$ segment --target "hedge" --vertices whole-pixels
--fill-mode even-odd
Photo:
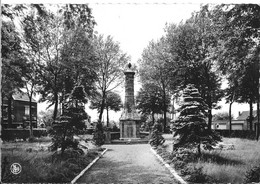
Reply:
[[[1,135],[2,140],[7,141],[18,139],[20,139],[27,140],[25,139],[29,138],[30,134],[30,130],[28,129],[2,129],[2,137]],[[47,130],[43,128],[39,129],[33,129],[33,133],[34,137],[48,136],[47,135]]]
[[[216,130],[214,131],[218,132],[221,136],[226,137],[238,138],[253,139],[251,140],[255,139],[255,135],[256,135],[255,131],[245,130],[231,130],[231,135],[229,131],[230,130]]]
[[[115,140],[120,139],[120,132],[111,132],[111,140]]]

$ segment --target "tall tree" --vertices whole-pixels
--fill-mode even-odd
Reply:
[[[106,100],[106,104],[107,118],[107,126],[109,126],[109,110],[112,110],[116,112],[121,110],[120,109],[122,108],[122,103],[120,95],[114,92],[110,91],[111,92],[108,92]]]
[[[32,99],[36,94],[39,82],[39,76],[37,70],[37,62],[31,58],[29,57],[27,57],[27,62],[25,75],[22,78],[24,84],[25,90],[26,88],[26,93],[29,99],[29,112],[30,130],[30,138],[34,137],[33,136],[33,132],[32,117]]]
[[[163,103],[162,110],[164,115],[163,130],[164,132],[166,129],[166,114],[168,111],[168,103],[167,105],[169,95],[170,93],[170,86],[174,83],[175,79],[173,78],[175,71],[176,73],[176,68],[169,52],[169,49],[167,41],[163,36],[161,39],[156,42],[155,41],[151,41],[148,46],[144,50],[142,54],[142,58],[140,61],[140,75],[141,81],[144,85],[144,83],[149,83],[154,85],[155,86],[159,87],[160,90],[163,98]]]
[[[24,33],[24,48],[28,54],[28,55],[34,63],[35,67],[36,71],[39,75],[39,79],[41,82],[41,88],[38,89],[42,96],[40,101],[46,101],[51,102],[50,106],[55,105],[53,118],[55,121],[58,107],[58,94],[61,89],[59,82],[62,69],[60,63],[60,58],[59,56],[62,45],[60,39],[62,32],[61,24],[59,18],[54,16],[54,14],[42,7],[43,12],[37,13],[32,10],[23,18],[22,22],[22,26]]]
[[[232,105],[236,100],[237,102],[238,94],[237,96],[238,86],[238,81],[236,81],[236,77],[232,75],[230,75],[228,81],[229,82],[228,87],[223,91],[225,91],[226,101],[228,104],[229,102],[229,134],[231,137],[232,125]]]
[[[50,103],[49,107],[54,105],[53,119],[55,122],[59,101],[65,100],[65,95],[69,95],[74,87],[78,85],[84,85],[87,92],[93,89],[93,81],[95,78],[95,69],[93,49],[91,41],[93,27],[95,23],[91,15],[91,11],[87,5],[69,5],[65,4],[59,9],[57,15],[41,6],[41,11],[37,13],[31,11],[23,20],[23,27],[26,45],[31,54],[38,59],[39,72],[41,81],[41,87],[39,90],[41,97],[40,101],[46,101]]]
[[[209,57],[213,47],[217,44],[217,38],[215,34],[214,26],[212,26],[212,18],[213,16],[209,9],[208,5],[202,6],[200,11],[194,13],[191,18],[186,21],[185,23],[181,23],[177,26],[173,24],[166,27],[167,37],[169,41],[171,49],[170,49],[172,54],[176,61],[179,65],[178,67],[180,71],[178,75],[182,78],[182,82],[180,83],[180,87],[182,88],[190,83],[194,84],[199,91],[202,97],[205,101],[208,106],[208,128],[211,129],[212,115],[212,109],[218,109],[217,101],[220,101],[223,96],[223,92],[221,89],[221,79],[219,75],[216,71],[216,64],[213,59]]]
[[[67,67],[63,73],[63,85],[64,91],[62,92],[62,96],[69,94],[75,85],[83,85],[87,94],[89,97],[94,93],[95,89],[94,82],[96,81],[97,75],[96,71],[98,66],[97,57],[95,53],[93,39],[93,30],[96,23],[93,16],[91,10],[87,4],[66,4],[60,8],[60,12],[62,16],[64,28],[64,35],[65,39],[61,54],[62,65]]]
[[[105,101],[107,97],[107,93],[111,91],[117,87],[122,83],[124,79],[123,74],[124,76],[123,71],[126,64],[129,60],[129,58],[126,53],[124,53],[121,51],[119,43],[114,41],[112,37],[108,35],[105,39],[103,35],[99,35],[94,39],[95,50],[97,54],[98,62],[99,66],[97,72],[97,78],[96,87],[98,91],[101,96],[101,101],[99,117],[99,121],[101,121],[104,109],[105,109]]]
[[[257,68],[259,64],[259,43],[260,13],[260,6],[256,4],[241,4],[237,5],[220,5],[216,7],[213,11],[215,12],[215,17],[214,21],[215,25],[218,25],[219,41],[216,54],[222,70],[226,70],[230,73],[235,73],[231,71],[239,71],[241,78],[240,82],[241,86],[240,90],[244,92],[247,87],[248,89],[249,84],[241,79],[247,79],[251,75],[249,66],[257,63]],[[245,95],[249,95],[242,92],[240,98],[245,99]],[[256,80],[252,80],[250,85],[255,87],[254,84]],[[251,101],[255,98],[259,99],[259,94],[257,94],[257,97],[251,97]],[[258,78],[259,78],[259,73],[257,74]],[[256,137],[258,138],[258,132]]]
[[[1,41],[2,69],[2,80],[1,84],[2,88],[1,92],[2,98],[7,98],[8,100],[8,123],[9,127],[11,126],[12,122],[12,95],[21,88],[23,87],[22,78],[24,72],[26,59],[23,57],[23,53],[21,45],[21,40],[13,22],[9,20],[6,21],[2,21],[1,37]]]

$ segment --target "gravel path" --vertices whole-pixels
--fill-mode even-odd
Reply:
[[[105,145],[104,147],[108,148],[108,150],[102,158],[98,162],[93,165],[91,169],[86,172],[76,183],[177,183],[169,171],[165,168],[150,150],[150,145],[146,144],[134,144],[132,145]]]

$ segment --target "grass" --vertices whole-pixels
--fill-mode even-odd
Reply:
[[[254,166],[259,166],[260,162],[260,141],[256,142],[256,141],[244,139],[234,138],[223,138],[223,143],[228,144],[235,144],[235,150],[221,150],[207,151],[203,151],[201,158],[189,161],[187,164],[187,167],[194,167],[198,168],[202,167],[203,173],[209,176],[214,182],[221,183],[244,183],[245,179],[246,172]],[[166,145],[168,145],[166,149],[168,152],[172,151],[172,141],[170,141],[169,136],[165,136],[166,138]]]
[[[2,182],[7,183],[46,183],[65,183],[69,182],[87,166],[91,161],[95,159],[98,154],[97,150],[89,150],[88,154],[86,155],[75,154],[72,150],[68,150],[62,157],[49,151],[45,150],[34,150],[30,149],[44,144],[46,145],[50,143],[49,141],[40,141],[31,143],[27,142],[7,143],[3,143],[1,149],[2,165],[1,163],[2,171],[1,176]],[[22,167],[22,172],[16,176],[10,172],[10,167],[12,163],[19,163]]]

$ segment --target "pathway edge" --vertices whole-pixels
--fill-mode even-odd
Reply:
[[[169,170],[176,180],[177,180],[182,184],[187,184],[187,182],[185,182],[181,176],[179,176],[177,172],[168,164],[164,161],[162,157],[158,154],[157,153],[152,147],[151,149],[150,149],[155,156],[163,163],[165,167]]]
[[[101,157],[102,156],[103,156],[108,149],[106,147],[105,150],[96,158],[89,164],[88,165],[85,169],[80,172],[81,173],[77,175],[71,182],[71,184],[75,184],[78,179],[89,169],[90,169],[92,165],[98,161]]]

